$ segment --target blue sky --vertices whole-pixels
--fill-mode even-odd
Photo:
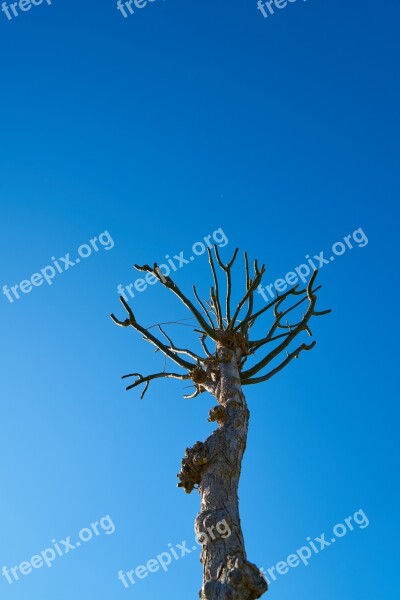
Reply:
[[[161,358],[133,332],[115,327],[108,316],[112,311],[122,317],[116,286],[135,282],[134,263],[161,261],[168,255],[192,255],[193,244],[221,229],[228,241],[220,251],[228,258],[236,246],[267,264],[266,283],[273,282],[321,251],[330,258],[332,246],[361,227],[368,242],[352,247],[320,271],[320,306],[334,311],[313,326],[317,346],[267,383],[246,390],[252,417],[240,491],[242,519],[249,559],[267,570],[325,531],[330,540],[333,526],[362,509],[370,526],[349,531],[344,538],[272,583],[269,596],[278,600],[317,598],[321,600],[397,598],[398,417],[396,372],[392,359],[396,353],[397,269],[398,178],[395,169],[398,152],[398,6],[395,2],[298,0],[265,19],[251,0],[189,2],[156,0],[125,20],[112,1],[52,0],[10,19],[0,13],[0,43],[2,52],[0,220],[1,288],[15,286],[66,254],[76,260],[78,247],[98,237],[98,251],[12,302],[0,294],[2,345],[0,472],[2,478],[0,568],[21,565],[59,540],[76,540],[79,531],[108,516],[97,537],[12,583],[0,574],[1,597],[19,600],[195,598],[202,581],[198,550],[125,589],[116,575],[142,564],[184,540],[193,546],[193,522],[200,503],[196,491],[190,497],[174,486],[185,448],[209,435],[208,411],[214,403],[211,397],[183,400],[184,384],[172,381],[156,381],[142,402],[136,389],[127,394],[119,376],[132,371],[150,372],[164,367]],[[157,285],[135,295],[130,304],[143,325],[187,318],[184,307]],[[208,263],[203,254],[175,273],[178,284],[188,292],[195,281],[204,294],[209,284]],[[174,334],[189,345],[198,343],[189,326],[175,327]],[[242,285],[243,273],[238,266],[236,282]]]

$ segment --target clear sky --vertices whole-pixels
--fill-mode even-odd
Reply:
[[[16,600],[196,599],[202,576],[198,549],[126,588],[117,577],[185,541],[193,548],[193,522],[199,506],[198,492],[188,496],[175,485],[184,449],[213,431],[206,419],[214,401],[205,394],[194,400],[182,400],[183,382],[157,381],[141,402],[139,391],[125,392],[121,374],[162,370],[164,361],[135,332],[115,327],[108,316],[112,312],[123,318],[116,286],[133,284],[139,275],[131,265],[194,255],[193,244],[214,233],[225,258],[238,246],[267,264],[266,283],[273,282],[320,252],[328,261],[320,271],[320,308],[333,308],[331,315],[318,320],[313,329],[318,345],[269,382],[246,390],[252,417],[240,491],[242,520],[249,559],[268,570],[323,533],[331,541],[333,527],[356,513],[356,526],[335,543],[271,581],[270,599],[366,600],[398,598],[398,385],[395,365],[398,280],[397,250],[398,196],[398,25],[400,13],[398,2],[297,0],[265,18],[254,0],[154,1],[125,18],[112,0],[57,1],[14,7],[18,14],[0,12],[1,77],[0,238],[1,268],[0,293],[1,365],[1,524],[0,569],[18,567],[17,576],[0,574],[0,597]],[[130,305],[144,325],[188,318],[184,307],[157,284],[135,294]],[[176,282],[189,293],[194,281],[205,294],[210,276],[204,254],[175,272]],[[191,328],[182,325],[169,330],[189,346],[198,342]],[[76,544],[80,530],[91,540],[70,551],[62,540]],[[242,286],[244,274],[238,266],[236,281]],[[88,245],[97,236],[97,252]],[[97,535],[87,530],[97,521]]]

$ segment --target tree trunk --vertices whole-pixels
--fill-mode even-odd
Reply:
[[[237,347],[231,348],[219,343],[217,349],[218,360],[217,364],[219,384],[216,391],[217,406],[210,411],[210,421],[217,421],[220,427],[203,443],[197,442],[193,448],[187,450],[180,476],[182,486],[189,492],[197,482],[201,500],[201,509],[195,521],[195,530],[202,547],[201,561],[203,565],[203,584],[199,595],[201,600],[252,600],[261,597],[267,589],[267,583],[255,565],[247,561],[239,513],[238,488],[243,457],[246,446],[249,418],[249,412],[241,386],[239,367],[243,349]]]

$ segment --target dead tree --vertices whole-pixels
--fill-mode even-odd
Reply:
[[[157,265],[134,266],[137,270],[150,273],[166,288],[175,294],[187,308],[196,321],[202,350],[198,353],[189,349],[177,347],[163,328],[159,325],[159,338],[138,322],[132,310],[124,298],[120,299],[129,316],[122,321],[111,315],[114,322],[123,327],[131,327],[180,368],[175,372],[164,371],[147,375],[132,373],[123,377],[135,379],[126,390],[143,385],[142,398],[153,380],[163,378],[192,381],[195,393],[184,397],[193,398],[207,391],[216,399],[217,405],[209,411],[209,421],[218,423],[218,428],[203,442],[196,442],[192,448],[188,448],[182,461],[178,485],[188,493],[197,488],[201,497],[201,508],[195,522],[195,531],[202,546],[203,582],[199,596],[201,600],[251,600],[261,597],[267,589],[267,583],[257,567],[247,560],[239,513],[238,488],[242,461],[248,434],[249,412],[242,388],[267,381],[303,352],[312,349],[316,342],[297,344],[292,350],[292,344],[302,332],[311,336],[310,321],[312,317],[327,314],[329,310],[318,312],[316,306],[318,287],[314,289],[316,270],[305,289],[292,288],[274,299],[259,310],[255,310],[255,293],[262,280],[266,268],[255,261],[252,274],[246,252],[244,256],[246,288],[243,297],[233,311],[231,306],[232,290],[232,267],[237,256],[237,248],[229,264],[222,262],[217,246],[214,246],[215,259],[210,249],[208,253],[213,280],[209,301],[202,301],[194,285],[193,292],[199,308],[181,290],[171,278],[164,276]],[[251,340],[249,336],[251,329],[259,319],[270,311],[273,315],[272,323],[266,333],[258,339]],[[221,537],[216,532],[217,524],[226,520],[232,535]],[[295,322],[289,322],[295,309],[304,304],[306,308]],[[226,279],[223,289],[217,274],[217,264]],[[245,364],[249,358],[254,363],[245,370]],[[206,535],[211,530],[215,535]]]

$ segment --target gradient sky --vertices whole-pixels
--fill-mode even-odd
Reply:
[[[361,227],[369,243],[349,249],[320,271],[320,306],[334,311],[313,325],[317,346],[267,383],[246,390],[251,420],[240,491],[242,520],[249,559],[267,569],[325,531],[330,539],[333,526],[362,508],[370,526],[353,532],[272,584],[268,597],[278,600],[364,600],[397,598],[398,422],[396,352],[398,201],[398,26],[400,11],[398,2],[298,0],[265,20],[253,0],[186,2],[179,0],[157,0],[124,20],[112,0],[53,0],[9,20],[0,13],[2,107],[0,196],[3,210],[0,222],[1,288],[14,286],[51,264],[51,257],[77,256],[77,248],[107,230],[111,243],[78,264],[12,302],[0,294],[0,326],[2,334],[1,419],[0,568],[16,566],[49,547],[52,539],[76,538],[80,529],[109,514],[116,532],[101,535],[11,585],[0,574],[0,597],[21,600],[196,599],[202,578],[198,550],[126,590],[117,578],[118,570],[131,570],[185,539],[193,546],[193,523],[200,502],[196,491],[190,497],[174,486],[185,448],[209,435],[208,410],[215,404],[209,395],[183,401],[184,383],[158,380],[141,402],[139,391],[125,392],[121,374],[162,370],[164,361],[135,332],[115,327],[108,316],[112,312],[123,318],[116,287],[135,282],[134,263],[162,262],[166,255],[192,255],[192,245],[221,228],[228,241],[221,252],[227,259],[237,245],[267,265],[266,284],[274,281],[322,250],[330,258],[332,245]],[[130,301],[138,319],[145,325],[189,317],[183,306],[157,284]],[[210,274],[204,254],[176,272],[176,282],[188,292],[195,281],[205,296]],[[198,342],[190,327],[177,326],[170,331],[189,346]],[[236,271],[237,286],[243,285],[242,263]]]

